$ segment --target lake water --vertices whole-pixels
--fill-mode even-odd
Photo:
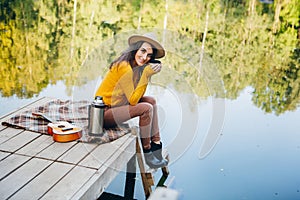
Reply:
[[[199,157],[199,152],[209,125],[210,123],[211,107],[210,103],[205,101],[198,104],[199,122],[196,136],[188,148],[175,162],[171,162],[170,169],[170,176],[175,178],[171,186],[180,192],[180,199],[199,199],[212,200],[234,199],[238,200],[251,199],[259,200],[276,199],[288,199],[293,200],[300,199],[300,159],[299,155],[300,151],[300,126],[299,122],[300,117],[300,113],[299,109],[293,112],[288,112],[279,116],[271,114],[266,114],[252,104],[251,97],[252,89],[247,87],[236,100],[225,100],[225,118],[223,127],[220,138],[213,150],[205,157],[201,159]],[[111,191],[117,190],[120,186],[118,181],[111,186]],[[176,123],[169,121],[170,126],[176,126]],[[169,138],[164,137],[163,139],[168,142]],[[167,115],[178,115],[171,112]]]
[[[267,114],[252,104],[252,90],[251,86],[242,91],[236,100],[206,98],[204,99],[195,98],[188,94],[181,93],[171,88],[162,88],[156,85],[150,85],[147,94],[155,96],[158,101],[162,139],[170,154],[171,161],[169,166],[170,175],[166,182],[170,187],[178,191],[181,199],[203,199],[207,200],[240,199],[253,199],[257,200],[276,199],[300,199],[300,138],[299,129],[300,111],[287,112],[278,116],[273,114]],[[49,85],[36,97],[29,99],[20,99],[16,97],[5,98],[1,97],[0,102],[1,107],[0,114],[3,115],[28,103],[43,96],[48,96],[63,99],[74,99],[75,92],[71,95],[67,94],[63,81],[53,85]],[[200,151],[203,150],[204,141],[210,131],[215,116],[213,111],[217,104],[223,105],[226,116],[214,125],[220,126],[219,137],[214,147],[204,156],[200,157]],[[123,195],[125,172],[121,172],[106,191],[116,194]],[[138,174],[135,191],[135,198],[140,199],[144,198],[141,178]],[[95,85],[96,81],[92,81],[83,86],[76,89],[76,96],[81,96],[79,91],[83,91],[90,85]],[[160,175],[160,171],[155,176],[157,181]]]

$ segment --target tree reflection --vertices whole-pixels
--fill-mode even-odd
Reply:
[[[295,110],[299,103],[299,98],[300,88],[299,90],[300,83],[298,77],[299,73],[300,59],[300,50],[296,48],[293,52],[290,63],[285,67],[279,67],[271,69],[267,71],[265,70],[258,73],[258,82],[265,84],[256,85],[255,90],[253,96],[253,100],[256,105],[261,108],[267,112],[271,112],[273,111],[277,114],[282,113],[287,110]]]
[[[81,85],[104,74],[107,66],[124,47],[120,43],[120,39],[113,36],[132,30],[141,29],[158,29],[163,27],[172,31],[167,34],[160,33],[166,47],[173,50],[164,61],[166,67],[176,71],[187,81],[197,95],[206,98],[210,95],[235,99],[245,87],[250,86],[254,88],[252,101],[265,112],[273,112],[277,114],[296,109],[299,103],[299,76],[300,56],[299,49],[300,27],[299,23],[300,9],[300,2],[296,0],[290,0],[265,4],[253,0],[239,1],[218,0],[208,1],[193,0],[189,1],[153,1],[149,2],[141,0],[127,1],[123,0],[114,2],[108,0],[94,1],[71,1],[65,0],[53,1],[13,0],[15,1],[0,0],[0,23],[1,45],[0,64],[0,87],[1,95],[6,97],[14,95],[24,98],[30,98],[37,94],[49,84],[54,84],[60,80],[64,81],[70,93],[73,85]],[[206,80],[214,80],[214,73],[207,69],[212,65],[216,66],[225,89],[225,95],[221,91],[221,86],[210,81],[211,87],[208,93]],[[170,77],[165,73],[162,79],[165,84],[174,83],[174,77]],[[205,59],[200,62],[207,67],[201,69],[198,65],[200,57]],[[97,49],[101,43],[105,43],[109,39],[105,48]],[[175,89],[186,91],[178,83]],[[94,70],[82,70],[83,66]],[[186,42],[182,43],[184,38],[190,38]],[[178,35],[170,35],[174,31]],[[192,68],[191,63],[195,64]]]

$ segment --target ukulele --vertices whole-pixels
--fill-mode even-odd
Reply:
[[[48,121],[47,129],[48,134],[52,136],[54,141],[59,142],[68,142],[76,140],[82,137],[82,128],[76,126],[66,121],[57,121],[53,120],[47,116],[42,113],[32,113],[33,116],[42,118],[43,119]]]

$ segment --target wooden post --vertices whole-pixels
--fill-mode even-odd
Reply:
[[[136,137],[136,151],[137,159],[139,166],[140,171],[142,179],[144,191],[146,197],[147,199],[150,195],[152,191],[152,190],[151,186],[154,185],[154,180],[152,174],[153,173],[147,173],[145,169],[145,162],[143,153],[141,149],[141,144],[140,137]]]
[[[146,164],[144,156],[142,149],[142,146],[141,141],[139,136],[140,135],[135,132],[136,138],[136,156],[140,171],[143,185],[145,196],[147,198],[151,195],[152,191],[152,186],[156,185],[155,184],[153,173],[157,171],[157,169],[152,169],[146,166]],[[162,176],[159,181],[157,185],[158,186],[164,186],[164,184],[169,174],[168,166],[166,166],[161,168],[162,172]],[[162,154],[165,159],[169,160],[169,156],[167,151],[163,149]]]

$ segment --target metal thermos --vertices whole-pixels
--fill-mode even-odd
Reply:
[[[104,113],[104,111],[106,106],[103,101],[101,96],[96,96],[95,99],[89,107],[89,117],[88,130],[88,134],[94,136],[95,136],[99,135],[103,133]]]

